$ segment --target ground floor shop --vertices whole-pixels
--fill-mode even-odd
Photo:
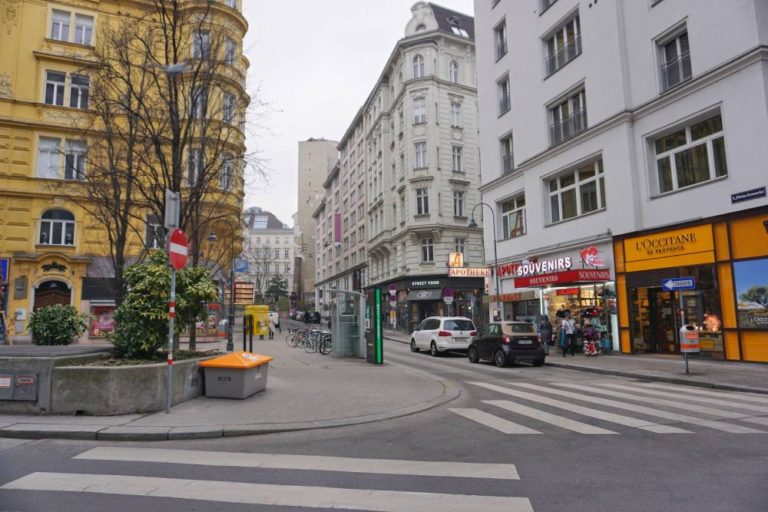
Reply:
[[[621,351],[625,353],[679,353],[679,331],[682,325],[691,324],[699,331],[701,356],[716,359],[768,362],[768,300],[765,293],[768,288],[768,209],[762,208],[754,211],[638,234],[617,239],[614,243]]]

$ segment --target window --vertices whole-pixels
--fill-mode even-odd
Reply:
[[[587,112],[585,92],[582,88],[580,91],[571,94],[553,107],[550,108],[551,127],[551,142],[553,145],[564,141],[574,136],[583,131],[587,128]]]
[[[508,75],[504,77],[504,78],[497,82],[497,91],[499,102],[499,115],[502,115],[510,110],[510,87]]]
[[[417,97],[413,101],[414,124],[426,123],[426,97]]]
[[[505,239],[512,238],[526,234],[525,217],[525,199],[523,194],[501,202],[502,238]]]
[[[547,38],[546,43],[547,54],[546,59],[546,65],[547,75],[550,75],[581,54],[582,49],[581,46],[580,23],[579,16],[576,16],[557,28],[554,33]]]
[[[201,59],[206,59],[210,57],[211,41],[209,31],[198,30],[193,34],[192,51],[192,58]]]
[[[230,191],[232,186],[233,164],[232,159],[230,155],[224,155],[223,160],[220,171],[219,179],[220,183],[220,188],[225,191]]]
[[[421,250],[421,262],[425,263],[434,261],[433,244],[433,238],[425,238],[420,240]]]
[[[413,78],[415,79],[419,78],[423,78],[425,74],[424,59],[422,55],[416,55],[413,59]]]
[[[502,169],[503,174],[511,173],[514,168],[513,153],[513,143],[512,136],[511,134],[500,139],[500,146]]]
[[[225,92],[223,95],[223,104],[222,113],[223,121],[228,124],[232,123],[234,117],[235,103],[235,97],[233,94]]]
[[[59,149],[60,139],[48,138],[40,138],[38,148],[37,171],[37,176],[41,178],[55,179],[59,179],[59,162],[60,154]]]
[[[69,180],[80,180],[85,177],[86,145],[84,141],[68,141],[65,156],[65,168],[64,179]]]
[[[415,168],[427,168],[427,149],[426,142],[419,142],[414,144],[415,150]]]
[[[188,183],[190,186],[194,186],[198,184],[202,176],[204,164],[202,150],[199,148],[193,148],[189,150],[188,163]]]
[[[577,169],[550,180],[548,184],[551,214],[551,222],[557,222],[580,216],[606,207],[604,176],[602,158],[595,161],[581,166]]]
[[[88,107],[89,92],[89,76],[72,74],[71,78],[69,106],[74,108],[85,109]]]
[[[461,110],[461,104],[457,102],[451,102],[451,127],[461,127],[462,123],[461,124],[462,119]]]
[[[47,71],[46,74],[45,99],[45,104],[63,106],[64,104],[65,80],[65,73],[51,71]]]
[[[92,42],[94,17],[78,14],[75,17],[75,37],[74,42],[78,44],[90,46]]]
[[[284,258],[286,259],[290,259],[289,253],[289,249],[285,249],[284,252]]]
[[[231,8],[236,9],[237,7],[237,0],[226,0],[226,5]]]
[[[682,128],[674,132],[654,140],[659,190],[661,194],[712,180],[728,175],[721,114],[717,115]]]
[[[449,64],[449,81],[453,83],[459,83],[459,67],[456,61],[451,61]]]
[[[156,214],[149,213],[146,220],[145,239],[145,247],[149,249],[158,249],[164,247],[164,236],[163,219],[160,219]]]
[[[224,56],[224,60],[225,64],[229,65],[233,65],[235,61],[236,43],[230,38],[225,38]]]
[[[40,226],[39,240],[38,244],[49,245],[74,245],[74,237],[75,219],[72,213],[65,210],[49,210],[42,215]]]
[[[464,207],[464,203],[465,195],[464,191],[453,191],[453,210],[454,216],[461,217],[465,216]]]
[[[417,215],[424,215],[429,213],[428,188],[417,188],[416,191],[416,211]]]
[[[199,87],[194,87],[191,93],[191,99],[190,103],[191,107],[190,113],[190,117],[194,119],[205,119],[207,113],[208,99],[208,91],[206,87],[198,86]]]
[[[557,1],[558,0],[541,0],[541,14],[545,11]]]
[[[452,146],[452,170],[455,172],[463,172],[463,164],[462,160],[463,152],[463,148],[459,146]]]
[[[50,36],[51,39],[63,41],[69,41],[70,13],[65,11],[53,10],[52,14],[52,18]]]
[[[495,50],[496,60],[501,59],[507,52],[506,22],[502,21],[501,23],[494,28],[494,32]]]
[[[459,18],[455,16],[450,16],[448,20],[451,27],[451,31],[452,33],[461,37],[468,38],[469,36],[468,32],[462,27],[461,22]]]
[[[460,253],[465,254],[465,245],[466,239],[462,238],[455,238],[454,241],[454,251]]]
[[[661,71],[662,91],[665,91],[673,87],[690,79],[692,74],[691,67],[689,47],[687,32],[678,33],[672,40],[667,39],[659,44],[661,56]]]

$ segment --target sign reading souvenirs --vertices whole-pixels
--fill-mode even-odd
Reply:
[[[487,277],[491,276],[491,269],[486,267],[468,267],[464,268],[449,268],[448,277]]]
[[[500,277],[510,274],[518,277],[522,277],[568,270],[573,266],[573,259],[569,256],[560,258],[537,261],[524,261],[520,263],[516,263],[501,265],[497,268]]]
[[[606,269],[578,269],[576,270],[570,270],[548,274],[525,277],[518,277],[514,279],[514,287],[518,288],[544,286],[566,283],[593,282],[602,282],[611,280],[610,270]]]
[[[459,252],[451,252],[449,255],[449,267],[454,268],[459,268],[464,266],[463,253]]]

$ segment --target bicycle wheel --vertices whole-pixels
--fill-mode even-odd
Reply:
[[[314,339],[310,338],[304,346],[305,352],[309,353],[316,352],[317,350],[317,343]]]
[[[294,348],[296,347],[298,342],[296,334],[290,334],[286,339],[286,343],[289,347]]]
[[[320,353],[324,355],[328,355],[332,350],[331,336],[327,336],[321,341],[320,346]]]

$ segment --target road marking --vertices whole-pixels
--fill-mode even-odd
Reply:
[[[633,404],[592,396],[582,393],[577,393],[551,388],[543,389],[535,385],[517,382],[516,387],[523,387],[559,396],[586,402],[604,405],[611,407],[662,418],[673,421],[700,425],[730,433],[745,434],[762,434],[766,432],[721,421],[704,419]],[[499,392],[515,396],[515,390],[506,389],[499,386],[495,386]],[[480,385],[485,383],[476,383]]]
[[[447,462],[352,458],[274,454],[206,451],[197,450],[161,449],[110,447],[98,447],[82,453],[73,458],[78,459],[141,462],[260,468],[301,470],[400,475],[518,480],[519,477],[514,464]]]
[[[4,485],[0,489],[63,492],[81,492],[209,501],[218,502],[329,509],[348,509],[381,512],[400,512],[417,510],[421,512],[534,512],[528,498],[447,494],[380,490],[241,483],[232,482],[114,475],[50,473],[40,472],[31,474]]]
[[[645,430],[661,434],[691,434],[692,432],[675,427],[666,425],[661,425],[650,421],[607,412],[582,406],[568,402],[557,400],[538,394],[534,394],[515,390],[513,396],[540,404],[551,406],[586,416],[621,425]],[[481,386],[490,389],[490,385]]]
[[[529,407],[507,400],[490,400],[483,402],[512,412],[533,418],[540,421],[554,425],[561,428],[582,434],[617,434],[616,432],[573,420],[568,418]]]
[[[622,398],[628,400],[655,405],[664,405],[675,408],[713,416],[717,419],[740,419],[748,416],[744,413],[740,413],[691,404],[684,403],[673,400],[666,400],[661,398],[638,396],[632,394],[600,389],[599,387],[575,384],[569,385],[557,385],[594,394],[606,395],[612,398]]]
[[[752,402],[757,403],[768,404],[768,396],[758,396],[743,392],[727,391],[713,391],[690,387],[690,389],[685,389],[686,393],[709,396]],[[679,386],[657,383],[639,383],[638,385],[642,387],[656,388],[661,389],[677,390]]]
[[[449,408],[450,411],[483,425],[506,434],[541,434],[541,432],[513,422],[504,419],[477,409],[467,408]]]
[[[725,406],[727,407],[744,409],[764,413],[768,413],[768,407],[750,404],[737,403],[732,400],[687,396],[684,389],[677,392],[668,392],[657,390],[643,389],[627,385],[623,385],[611,382],[605,382],[600,385],[605,387],[642,393],[648,395],[687,400],[693,402]]]

